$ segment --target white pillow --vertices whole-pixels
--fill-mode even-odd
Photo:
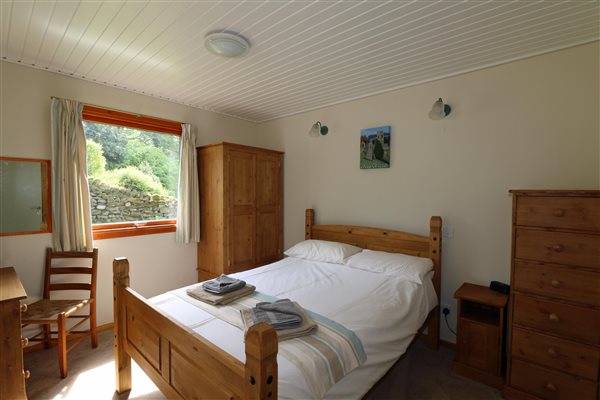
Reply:
[[[343,264],[345,259],[363,250],[361,248],[351,245],[343,243],[319,240],[306,240],[296,244],[284,252],[285,255],[292,257],[296,257],[316,261]]]
[[[402,278],[421,285],[425,276],[433,267],[433,261],[428,258],[417,257],[398,253],[392,253],[380,251],[374,251],[365,249],[360,253],[354,255],[345,261],[345,264],[350,267],[376,273],[381,273],[390,276],[394,276]]]

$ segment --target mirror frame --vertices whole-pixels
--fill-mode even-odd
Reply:
[[[46,228],[38,230],[30,231],[4,232],[0,232],[0,236],[9,236],[48,233],[52,233],[52,201],[51,203],[52,194],[51,177],[52,173],[50,160],[13,157],[0,156],[0,161],[2,160],[39,163],[42,170],[41,171],[42,180],[41,184],[42,198],[42,224],[45,224]]]

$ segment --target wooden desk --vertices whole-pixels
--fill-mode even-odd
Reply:
[[[16,399],[14,400],[26,399],[25,382],[25,374],[23,368],[23,354],[22,350],[24,343],[21,338],[21,312],[26,310],[26,306],[21,307],[20,299],[26,298],[26,293],[13,267],[0,268],[0,362],[0,399]]]

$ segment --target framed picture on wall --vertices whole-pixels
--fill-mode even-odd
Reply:
[[[390,168],[390,150],[391,126],[381,126],[372,128],[362,129],[360,132],[360,168],[363,169]]]

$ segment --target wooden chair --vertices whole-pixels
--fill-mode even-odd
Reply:
[[[43,299],[29,305],[22,317],[23,327],[33,323],[43,325],[43,330],[28,340],[33,341],[42,341],[47,348],[54,344],[58,344],[59,368],[62,379],[67,376],[67,353],[80,343],[86,336],[90,335],[93,349],[97,347],[96,307],[96,288],[98,253],[98,248],[90,252],[55,252],[49,247],[46,252],[44,287]],[[91,266],[52,266],[52,261],[56,259],[82,259],[91,259]],[[65,299],[73,295],[61,295],[59,299],[51,299],[51,294],[64,291],[89,291],[89,297],[84,299]],[[52,282],[52,275],[86,276],[86,281],[82,283],[74,283],[70,279],[69,283]],[[75,331],[81,324],[89,319],[89,330]],[[77,315],[73,314],[89,305],[89,313],[85,315]],[[81,319],[67,330],[67,320],[72,318]],[[67,337],[78,339],[73,345],[67,349]],[[52,323],[57,325],[57,331],[50,330]]]

